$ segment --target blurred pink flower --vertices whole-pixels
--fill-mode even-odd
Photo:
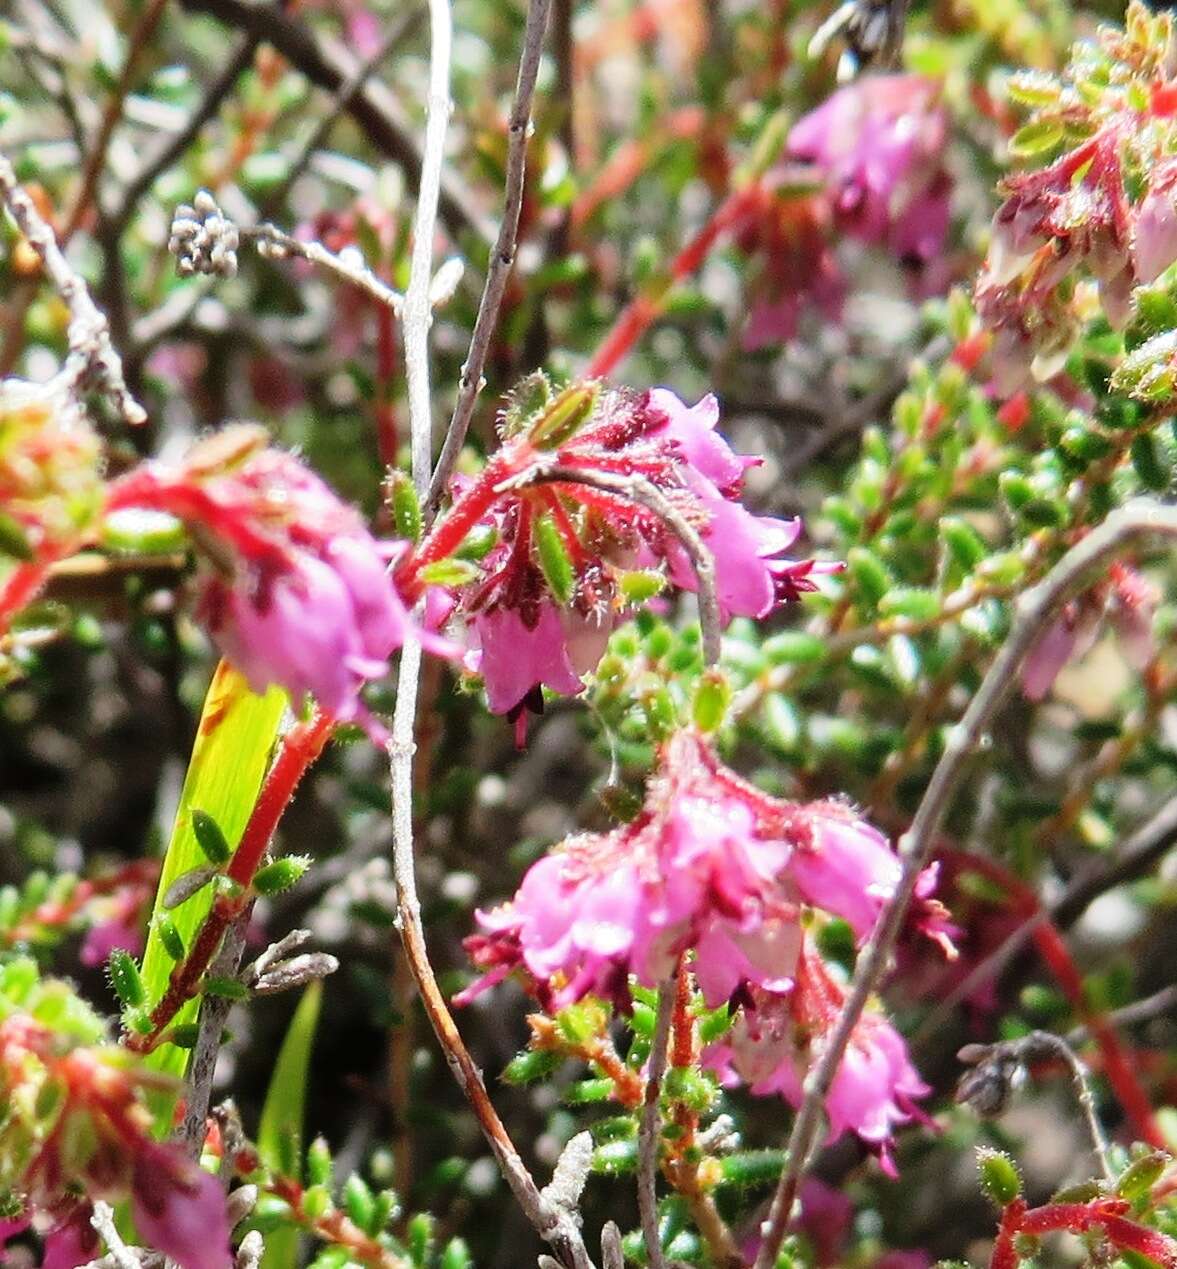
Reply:
[[[1094,645],[1106,616],[1117,636],[1126,659],[1137,671],[1143,671],[1156,654],[1153,619],[1160,596],[1155,586],[1128,565],[1116,561],[1109,569],[1107,579],[1067,604],[1039,638],[1026,657],[1021,670],[1021,689],[1028,700],[1038,702],[1047,696],[1062,669],[1070,660],[1083,656]]]
[[[100,1251],[98,1235],[90,1223],[92,1209],[89,1203],[75,1202],[67,1215],[60,1219],[45,1236],[41,1269],[76,1269],[91,1262]]]
[[[1177,159],[1169,157],[1159,161],[1152,169],[1148,191],[1137,207],[1133,225],[1132,252],[1137,280],[1141,283],[1153,282],[1177,257]]]
[[[114,484],[110,507],[148,507],[170,512],[186,522],[212,562],[202,578],[198,612],[219,647],[259,692],[275,682],[288,690],[297,704],[309,695],[339,721],[361,721],[377,736],[380,731],[358,697],[365,683],[386,674],[389,655],[400,646],[410,626],[408,614],[390,575],[389,562],[395,551],[373,539],[356,511],[344,503],[293,455],[260,446],[254,429],[227,429],[202,448],[198,445],[180,469],[145,464]],[[449,650],[431,634],[420,632],[424,643],[435,651]]]
[[[87,932],[78,956],[83,966],[94,967],[105,963],[113,951],[121,949],[137,957],[142,951],[144,942],[136,908],[131,920],[117,914],[91,926]]]
[[[935,82],[916,75],[868,75],[839,90],[792,128],[786,148],[790,157],[817,165],[828,183],[838,224],[847,232],[871,245],[885,246],[899,258],[924,263],[941,252],[948,228],[951,182],[943,163],[948,133],[947,115],[940,103],[940,88]]]

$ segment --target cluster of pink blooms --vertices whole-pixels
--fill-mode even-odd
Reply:
[[[785,161],[766,175],[748,219],[737,235],[742,248],[762,261],[761,277],[753,283],[754,299],[744,337],[746,346],[755,349],[791,339],[805,305],[815,304],[828,319],[839,317],[847,286],[831,245],[839,234],[885,250],[904,265],[921,272],[942,253],[949,224],[951,181],[944,160],[949,125],[936,83],[919,75],[869,75],[837,91],[822,105],[798,121],[788,136]],[[817,194],[795,192],[810,171],[822,182]]]
[[[704,1061],[728,1087],[743,1082],[757,1095],[778,1094],[796,1108],[803,1101],[803,1081],[839,1016],[845,995],[806,936],[802,941],[791,983],[783,990],[750,989],[726,1038],[704,1052]],[[915,1103],[930,1091],[912,1065],[903,1038],[879,1012],[866,1011],[856,1025],[825,1100],[831,1142],[850,1130],[877,1152],[885,1172],[896,1175],[890,1148],[896,1128],[922,1115]]]
[[[596,667],[610,634],[628,606],[624,579],[640,571],[687,591],[698,589],[694,568],[683,545],[662,519],[620,493],[578,482],[578,473],[637,476],[651,482],[694,526],[713,555],[722,616],[763,617],[782,602],[814,587],[814,577],[837,566],[786,558],[800,532],[800,521],[755,516],[739,502],[744,472],[760,460],[736,454],[716,431],[718,405],[710,395],[690,408],[667,389],[655,389],[642,395],[579,389],[593,405],[574,434],[541,454],[527,431],[507,440],[480,478],[461,487],[449,515],[397,573],[404,592],[412,595],[422,569],[458,545],[454,538],[480,526],[495,530],[496,544],[482,562],[478,578],[459,591],[456,608],[474,649],[467,666],[483,676],[491,709],[525,722],[525,711],[542,709],[542,687],[569,695],[581,691],[581,676]],[[553,529],[570,575],[566,595],[554,595],[545,573],[536,527],[541,518]],[[510,480],[539,464],[557,466],[568,478],[511,487]]]
[[[188,1159],[177,1146],[157,1143],[150,1136],[150,1117],[137,1097],[136,1079],[120,1049],[63,1046],[61,1037],[25,1013],[13,1013],[0,1022],[0,1096],[11,1111],[0,1135],[28,1158],[18,1185],[29,1208],[54,1222],[46,1234],[45,1269],[74,1269],[97,1255],[96,1241],[89,1222],[90,1202],[99,1199],[116,1202],[129,1197],[135,1226],[144,1242],[171,1257],[184,1269],[227,1269],[232,1264],[224,1193],[218,1180]],[[21,1111],[41,1115],[41,1106],[52,1107],[50,1122],[26,1128]],[[6,1230],[9,1237],[19,1232],[28,1221],[17,1220]],[[50,1089],[55,1098],[37,1096]]]
[[[640,816],[610,833],[575,836],[530,867],[512,901],[477,917],[483,931],[466,940],[472,959],[485,975],[459,997],[465,1002],[518,969],[543,1006],[551,1011],[593,993],[627,1003],[631,976],[647,988],[663,983],[687,951],[707,1006],[746,1001],[731,1041],[711,1058],[724,1075],[738,1074],[758,1092],[778,1092],[794,1100],[813,1049],[838,1013],[842,995],[807,942],[802,911],[808,905],[845,920],[859,940],[866,938],[899,879],[900,863],[882,835],[841,802],[792,803],[769,797],[724,767],[698,734],[684,730],[667,742]],[[827,1106],[836,1135],[848,1127],[882,1150],[894,1125],[911,1116],[911,1100],[926,1090],[910,1067],[902,1041],[882,1018],[869,1014],[860,1024]],[[936,879],[931,871],[921,880],[918,923],[947,946],[950,931],[942,907],[929,896]]]
[[[280,683],[298,702],[309,694],[336,720],[358,720],[377,732],[358,695],[362,685],[387,673],[389,654],[402,645],[410,620],[389,572],[394,550],[373,539],[360,516],[293,455],[263,446],[258,428],[230,428],[203,446],[197,446],[179,468],[145,463],[112,485],[108,505],[113,510],[134,506],[167,512],[186,522],[207,561],[200,582],[198,614],[224,655],[240,669],[255,691]]]
[[[1169,130],[1175,106],[1173,88],[1163,67],[1135,67],[1136,72],[1152,74],[1152,84],[1140,83],[1137,102],[1110,88],[1104,101],[1086,109],[1064,94],[1039,122],[1042,127],[1051,123],[1051,111],[1070,128],[1081,128],[1092,135],[1041,170],[1013,175],[1004,182],[1005,200],[995,216],[987,265],[976,282],[976,311],[993,335],[992,366],[997,392],[1009,396],[1033,378],[1046,380],[1061,370],[1082,316],[1073,299],[1074,282],[1084,268],[1096,280],[1104,313],[1113,327],[1122,327],[1131,316],[1133,288],[1156,280],[1177,258],[1177,162],[1155,138]],[[1129,68],[1121,64],[1114,72],[1122,79]]]

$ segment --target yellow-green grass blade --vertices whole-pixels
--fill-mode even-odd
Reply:
[[[161,874],[142,965],[142,976],[149,1008],[161,998],[175,963],[159,936],[155,919],[162,911],[162,898],[177,877],[206,862],[192,827],[192,810],[203,810],[216,820],[229,844],[235,849],[253,807],[266,771],[287,700],[284,691],[273,687],[263,697],[252,692],[239,672],[223,661],[218,666],[208,691]],[[211,907],[212,887],[206,887],[170,912],[187,948]],[[184,1075],[189,1053],[167,1042],[147,1057],[148,1064],[155,1069],[178,1077]],[[166,1128],[175,1102],[171,1097],[153,1098],[158,1128]],[[176,1023],[193,1022],[198,1008],[193,1000],[180,1011]]]

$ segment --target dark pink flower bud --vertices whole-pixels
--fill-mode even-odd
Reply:
[[[229,1247],[230,1228],[226,1211],[226,1196],[218,1179],[183,1156],[176,1147],[153,1145],[144,1148],[136,1159],[132,1196],[132,1215],[143,1242],[172,1258],[183,1269],[230,1269],[233,1262]]]

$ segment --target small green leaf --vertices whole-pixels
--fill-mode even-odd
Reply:
[[[127,951],[117,947],[110,955],[107,965],[108,973],[113,990],[124,1007],[132,1009],[142,1006],[145,999],[145,989],[137,964]]]
[[[220,827],[214,817],[201,809],[192,809],[192,826],[196,841],[209,862],[219,868],[229,861],[232,851]]]
[[[170,914],[165,912],[160,914],[155,923],[161,941],[165,949],[174,960],[179,961],[184,959],[186,952],[183,938],[174,919]]]
[[[422,528],[422,517],[420,504],[413,481],[405,472],[393,471],[389,477],[389,492],[395,529],[397,536],[414,544],[420,540]]]
[[[595,383],[585,383],[570,386],[559,393],[531,424],[529,439],[534,446],[542,449],[553,448],[570,439],[591,416],[595,408],[599,393],[599,385]]]
[[[884,615],[900,616],[918,621],[932,620],[939,614],[941,606],[941,597],[934,591],[928,589],[911,587],[896,587],[883,596],[878,605],[878,611]]]
[[[534,541],[541,569],[551,592],[559,604],[566,605],[571,601],[574,589],[575,575],[572,561],[559,528],[551,516],[545,515],[537,518],[534,524]]]
[[[453,556],[425,566],[420,572],[420,580],[427,585],[437,585],[447,587],[456,587],[465,585],[477,578],[479,571],[476,564],[471,561]]]
[[[621,595],[627,605],[638,605],[644,603],[657,596],[666,586],[666,578],[662,573],[653,569],[623,571],[617,575],[617,583]]]
[[[981,1185],[988,1197],[999,1207],[1004,1207],[1018,1197],[1021,1191],[1021,1179],[1013,1162],[1008,1155],[995,1150],[980,1149],[977,1153]]]
[[[1014,134],[1009,143],[1010,153],[1018,157],[1032,157],[1044,154],[1052,150],[1064,139],[1064,129],[1058,121],[1051,119],[1043,119],[1026,124]]]
[[[971,573],[986,556],[989,548],[975,528],[960,516],[946,516],[941,519],[939,528],[947,550],[952,559],[965,574]]]
[[[292,855],[280,858],[259,869],[253,880],[253,888],[259,895],[270,896],[279,893],[295,885],[305,873],[312,862],[310,856]]]
[[[561,1054],[545,1050],[528,1051],[517,1054],[508,1064],[502,1073],[501,1078],[506,1084],[523,1085],[544,1079],[560,1067],[564,1060]]]
[[[848,552],[847,562],[849,574],[852,580],[860,602],[871,607],[876,606],[892,585],[892,580],[885,567],[875,554],[866,548],[856,547]]]
[[[696,689],[692,707],[693,721],[700,732],[709,733],[718,729],[724,720],[731,697],[731,687],[725,675],[720,671],[713,668],[706,671],[700,679]]]
[[[1148,1195],[1170,1161],[1170,1156],[1163,1151],[1153,1150],[1133,1161],[1121,1174],[1116,1183],[1116,1194],[1132,1202],[1141,1199]]]
[[[769,637],[762,645],[763,654],[771,665],[791,664],[817,664],[824,660],[826,655],[826,646],[824,641],[815,635],[799,631],[784,631]]]
[[[352,1173],[345,1183],[343,1193],[343,1205],[350,1219],[363,1230],[368,1231],[376,1210],[375,1199],[368,1184],[358,1174]]]

